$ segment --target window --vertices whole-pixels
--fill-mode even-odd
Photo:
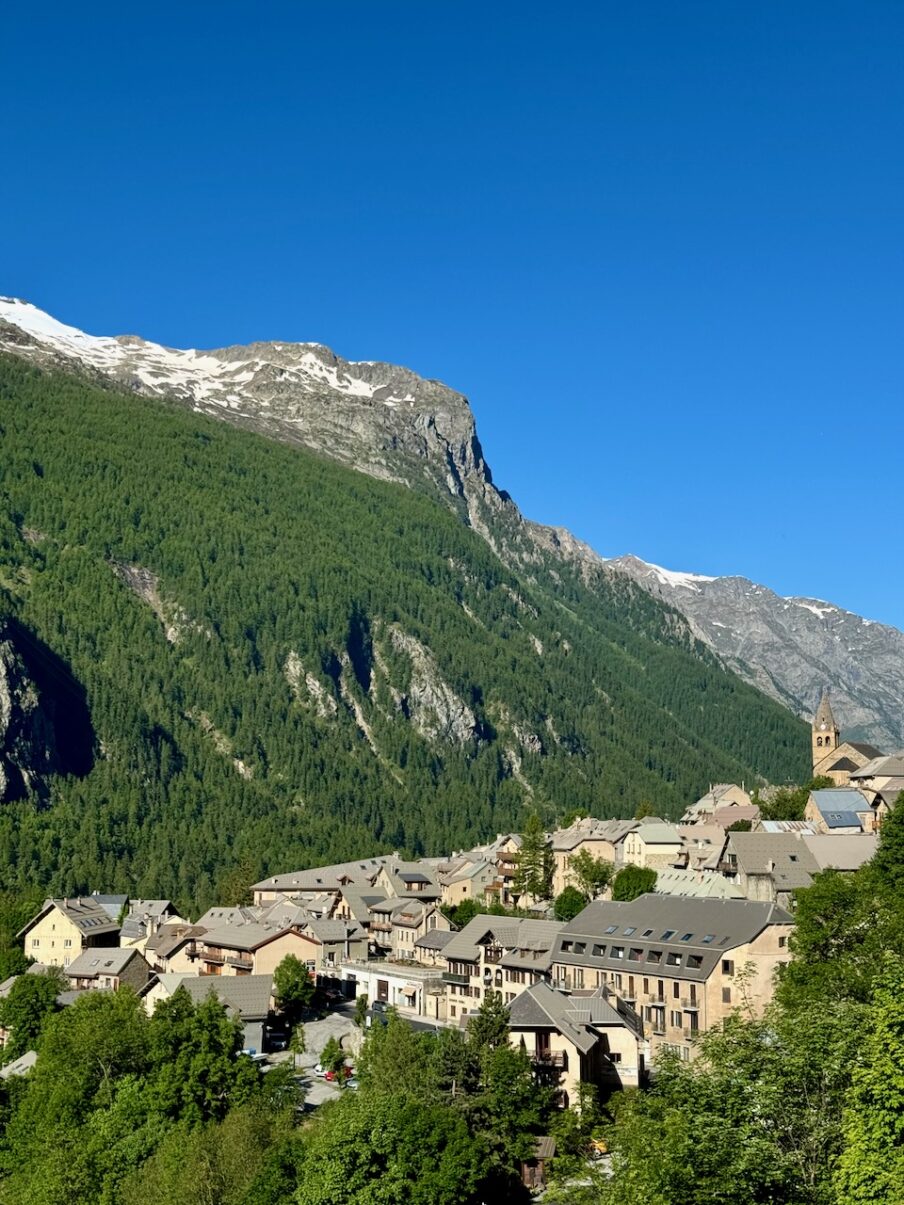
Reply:
[[[629,954],[629,960],[631,961],[638,962],[642,960],[644,952],[642,948],[631,948]]]
[[[670,1012],[671,1026],[680,1028],[682,1024],[682,1012],[674,1010]]]
[[[612,974],[612,981],[613,985],[617,990],[621,990],[622,986],[622,975],[618,973]]]
[[[612,946],[610,954],[611,958],[616,959],[623,959],[624,955],[624,947],[616,946]]]
[[[662,951],[656,950],[649,950],[647,957],[647,961],[651,963],[657,964],[661,961],[662,955]]]
[[[677,981],[673,983],[673,999],[680,999],[680,985]]]
[[[573,947],[573,941],[563,941],[561,948],[563,952],[571,952]]]
[[[820,735],[820,737],[817,737],[817,747],[822,747],[823,745],[823,739]]]
[[[722,1000],[723,1004],[731,1004],[731,988],[727,987],[723,987],[722,992]]]
[[[72,944],[72,940],[70,939],[65,939],[64,942],[64,948],[71,948]]]
[[[645,994],[649,994],[649,979],[644,977],[643,982],[643,990]]]
[[[40,944],[40,939],[36,938],[32,938],[32,948],[39,948]]]
[[[685,933],[681,939],[682,942],[686,942],[690,941],[693,935],[692,933]]]
[[[632,926],[627,928],[623,932],[623,936],[630,936],[634,934],[637,928]]]
[[[671,939],[675,934],[675,930],[666,930],[662,935],[660,939],[665,942]]]
[[[606,953],[606,946],[599,944],[594,944],[592,948],[592,952],[593,956],[598,957],[604,957]]]
[[[795,854],[790,854],[789,857],[789,862],[794,863],[798,862],[798,856]]]
[[[733,960],[723,959],[722,964],[722,973],[726,975],[734,975],[734,964]]]
[[[605,931],[606,934],[609,935],[615,933],[618,927],[617,925],[609,925]]]
[[[652,935],[653,931],[652,929],[647,929],[643,932],[642,936],[646,938]]]
[[[779,937],[778,942],[779,948],[786,948],[787,944],[787,936],[783,935]]]
[[[621,1052],[609,1052],[608,1056],[610,1063],[616,1064],[621,1062]]]
[[[687,966],[691,969],[699,969],[702,964],[702,956],[694,954],[689,954],[687,960]]]
[[[574,954],[583,954],[586,949],[586,942],[578,942],[574,944]]]
[[[584,969],[579,967],[574,969],[574,987],[577,989],[584,989]]]
[[[667,953],[666,963],[670,966],[681,966],[683,957],[680,953],[672,952]]]
[[[715,935],[707,934],[702,939],[702,944],[710,944],[715,940]]]

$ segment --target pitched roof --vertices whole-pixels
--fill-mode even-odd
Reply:
[[[415,948],[427,949],[443,950],[456,935],[455,933],[445,930],[434,929],[429,931],[414,941]]]
[[[312,891],[319,892],[325,889],[337,889],[347,882],[371,884],[382,867],[392,859],[393,855],[381,855],[343,863],[293,871],[283,874],[271,876],[253,885],[252,889],[260,891],[273,890],[283,892],[289,895]]]
[[[444,953],[447,959],[459,961],[476,961],[479,957],[479,945],[490,933],[505,950],[528,949],[548,950],[563,927],[561,922],[508,917],[481,914],[475,917],[445,946]]]
[[[654,889],[655,893],[700,898],[743,898],[743,893],[739,887],[719,873],[689,869],[667,868],[658,871]]]
[[[601,820],[590,817],[580,819],[568,828],[555,831],[551,836],[551,846],[554,851],[569,851],[588,841],[606,841],[615,845],[623,840],[626,835],[639,827],[639,821],[619,819]]]
[[[140,952],[134,947],[119,948],[115,947],[89,947],[73,960],[64,972],[70,979],[83,978],[95,978],[100,975],[111,976],[120,976],[131,961],[136,958],[144,962]]]
[[[273,978],[272,974],[260,974],[229,976],[194,976],[169,973],[157,975],[157,979],[170,996],[181,986],[185,989],[195,1004],[203,1003],[212,992],[229,1010],[237,1014],[244,1020],[265,1018],[269,1011]]]
[[[728,849],[735,854],[740,872],[749,875],[770,875],[778,890],[790,890],[810,886],[814,874],[818,873],[820,868],[807,847],[794,834],[755,832],[737,832],[729,835]]]
[[[30,1050],[0,1069],[0,1078],[7,1080],[15,1076],[20,1076],[24,1075],[35,1066],[38,1056],[34,1050]]]
[[[683,979],[705,980],[728,951],[752,941],[770,924],[793,924],[793,917],[777,904],[741,899],[698,899],[649,893],[629,902],[593,901],[562,929],[553,952],[553,962],[624,971],[635,961],[641,972],[649,952],[660,951],[660,958],[655,962],[658,975],[680,974]],[[668,963],[668,955],[677,956],[680,961]],[[635,960],[629,956],[635,948],[639,956]],[[613,949],[622,951],[613,956]]]
[[[594,1032],[594,1027],[626,1026],[623,1017],[601,996],[573,998],[565,995],[541,981],[522,992],[509,1004],[509,1024],[511,1029],[553,1028],[573,1043],[580,1052],[586,1054],[598,1043],[600,1035]]]
[[[111,918],[105,907],[92,897],[80,897],[76,898],[48,898],[38,913],[18,932],[17,937],[24,937],[36,923],[55,908],[70,920],[83,935],[90,935],[118,932],[119,927],[115,920]]]
[[[810,799],[818,810],[823,820],[829,828],[854,827],[862,827],[857,813],[871,811],[870,806],[864,795],[860,791],[853,788],[831,788],[811,791]]]
[[[873,857],[878,847],[878,834],[814,834],[803,834],[800,838],[817,864],[820,870],[831,868],[847,871],[854,871]]]
[[[646,844],[681,844],[681,837],[677,829],[672,825],[660,820],[653,819],[649,821],[642,821],[636,831],[639,838]]]

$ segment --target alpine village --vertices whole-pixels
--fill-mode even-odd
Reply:
[[[698,594],[707,580],[651,569],[653,589],[560,531],[529,523],[491,481],[464,398],[391,365],[348,364],[318,345],[266,345],[203,355],[84,335],[16,299],[4,300],[0,325],[0,794],[0,1130],[0,1200],[8,1203],[311,1205],[546,1201],[651,1205],[904,1202],[900,1091],[904,1078],[904,780],[900,704],[853,687],[825,652],[806,679],[792,677],[791,635],[770,694],[756,665],[729,665],[654,582]],[[783,605],[820,640],[829,613],[790,599]],[[302,437],[286,397],[306,409]],[[238,399],[225,423],[218,392]],[[860,738],[888,734],[890,753]],[[847,735],[835,711],[856,717]]]

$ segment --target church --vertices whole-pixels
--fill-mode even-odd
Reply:
[[[830,778],[838,787],[850,785],[852,775],[883,755],[880,750],[867,743],[842,741],[829,700],[828,691],[824,689],[812,725],[812,754],[813,776]]]

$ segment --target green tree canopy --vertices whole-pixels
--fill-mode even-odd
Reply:
[[[567,886],[556,898],[554,902],[554,915],[556,920],[566,922],[570,921],[582,911],[587,903],[587,896],[575,887]]]
[[[657,878],[656,872],[650,868],[645,868],[629,865],[622,868],[614,877],[612,885],[612,900],[629,901],[654,890]]]

